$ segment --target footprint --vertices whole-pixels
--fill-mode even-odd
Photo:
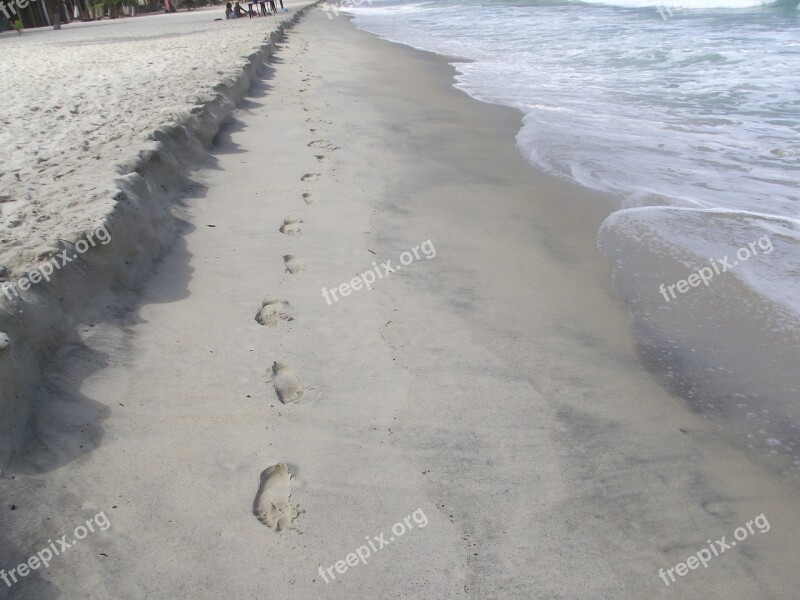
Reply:
[[[295,219],[291,217],[286,217],[282,225],[279,229],[280,232],[289,235],[294,235],[300,232],[299,226],[303,221],[299,219]]]
[[[312,133],[316,133],[318,130],[314,128],[310,128],[309,131]]]
[[[291,494],[290,490],[292,479],[286,463],[282,462],[269,467],[262,472],[260,478],[260,485],[254,501],[253,512],[260,522],[277,532],[298,529],[294,522],[303,511],[299,506],[292,505],[290,500]]]
[[[306,182],[311,182],[316,181],[316,180],[319,176],[319,174],[313,173],[308,173],[301,177],[301,181]]]
[[[311,204],[319,202],[318,198],[312,193],[308,192],[303,192],[302,196],[304,200],[307,204]]]
[[[291,274],[295,274],[302,271],[306,271],[306,266],[304,262],[296,256],[292,255],[286,255],[282,257],[284,259],[287,271]]]
[[[315,155],[315,159],[316,158],[318,162],[325,162],[329,160],[329,159],[327,156],[323,155]]]
[[[295,319],[285,312],[288,306],[288,302],[280,300],[273,300],[265,299],[262,303],[261,307],[255,317],[255,320],[260,324],[266,326],[275,326],[281,320],[291,321]]]
[[[339,148],[330,142],[325,140],[316,140],[311,142],[306,146],[313,148],[320,148],[330,150],[338,150]]]
[[[280,401],[284,404],[295,402],[302,398],[305,388],[291,368],[286,365],[274,362],[272,367],[273,379],[273,384]]]

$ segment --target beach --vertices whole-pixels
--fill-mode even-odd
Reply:
[[[383,40],[316,6],[289,16],[282,31],[237,33],[231,55],[251,55],[246,62],[220,61],[228,89],[197,102],[200,125],[169,129],[163,113],[124,145],[146,155],[136,181],[95,172],[97,183],[143,207],[141,212],[74,205],[80,227],[31,225],[23,239],[41,245],[69,230],[94,231],[106,223],[111,241],[88,250],[79,265],[64,265],[59,281],[39,283],[25,304],[8,302],[0,328],[11,340],[0,353],[0,376],[16,385],[3,400],[26,418],[4,415],[7,437],[0,490],[0,568],[8,571],[65,534],[72,548],[10,585],[0,584],[0,598],[431,598],[791,598],[798,586],[797,482],[731,442],[727,430],[663,383],[643,357],[620,266],[636,263],[635,250],[609,236],[599,249],[598,234],[620,199],[535,170],[515,143],[523,114],[513,108],[477,101],[453,86],[457,57],[444,57]],[[2,254],[23,273],[34,258],[22,242]],[[172,111],[187,120],[185,96]],[[72,535],[92,518],[95,531]]]
[[[171,204],[184,193],[182,175],[206,160],[206,149],[224,120],[243,97],[281,32],[293,23],[307,4],[299,3],[286,13],[264,19],[225,21],[220,8],[118,21],[75,22],[53,37],[47,29],[3,34],[3,63],[6,84],[0,94],[6,117],[0,140],[4,168],[0,177],[0,214],[4,224],[0,241],[0,300],[8,302],[0,318],[0,331],[8,336],[0,368],[0,461],[7,461],[13,448],[20,445],[44,362],[64,342],[75,338],[75,323],[94,314],[110,288],[133,289],[146,277],[152,264],[174,241],[179,229]],[[114,237],[113,245],[96,241]]]

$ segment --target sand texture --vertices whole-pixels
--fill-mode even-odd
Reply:
[[[0,569],[18,564],[42,546],[103,509],[112,527],[93,534],[7,592],[13,600],[199,598],[373,599],[528,599],[793,598],[800,587],[797,489],[728,445],[718,429],[657,383],[638,358],[626,308],[612,291],[612,263],[597,249],[596,232],[615,205],[611,199],[535,172],[514,146],[520,113],[473,100],[452,86],[454,70],[444,59],[390,43],[355,29],[348,20],[311,8],[286,36],[210,149],[210,162],[184,179],[180,234],[134,293],[119,293],[76,326],[73,344],[60,347],[39,387],[31,433],[0,479],[0,518]],[[667,587],[657,574],[763,513],[772,526]]]
[[[20,38],[3,36],[2,64],[6,83],[0,90],[5,120],[0,136],[3,168],[0,173],[0,332],[9,339],[0,354],[0,458],[6,460],[20,446],[32,411],[34,390],[45,377],[44,363],[60,345],[76,336],[76,321],[110,302],[105,296],[114,285],[129,290],[146,276],[152,263],[172,244],[182,225],[178,198],[202,192],[184,177],[190,170],[208,162],[206,148],[249,87],[283,31],[295,22],[308,3],[295,3],[289,12],[267,18],[217,22],[222,9],[70,25],[54,36],[49,29],[29,32]],[[57,265],[52,276],[29,287],[18,285],[21,278],[48,263]],[[109,242],[80,253],[78,244],[99,229],[108,233]]]

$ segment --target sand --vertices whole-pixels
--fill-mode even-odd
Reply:
[[[171,245],[179,229],[173,210],[175,200],[186,194],[184,172],[206,162],[205,150],[248,87],[282,31],[293,24],[309,3],[287,3],[288,12],[266,18],[221,20],[222,8],[113,21],[70,24],[55,35],[48,29],[2,35],[2,48],[4,125],[0,135],[3,167],[0,178],[0,331],[10,339],[0,354],[0,464],[23,439],[21,433],[31,413],[34,391],[42,376],[41,363],[61,345],[74,337],[75,321],[90,317],[107,302],[103,294],[116,285],[130,290],[147,275],[150,265]],[[112,241],[83,253],[80,244],[99,230]],[[27,289],[27,274],[45,268],[53,275]]]
[[[49,29],[28,31],[21,37],[5,34],[1,64],[4,75],[0,98],[4,108],[0,144],[3,149],[3,168],[0,174],[0,210],[4,222],[0,264],[12,270],[30,265],[53,247],[59,235],[96,226],[109,212],[108,186],[147,148],[152,148],[153,132],[163,125],[175,122],[188,123],[227,88],[236,89],[249,57],[263,45],[265,37],[289,14],[266,18],[213,21],[225,14],[222,7],[172,15],[156,15],[121,21],[65,24],[58,35],[51,35]],[[290,3],[294,9],[303,3]]]
[[[513,145],[520,115],[513,110],[476,102],[452,87],[452,68],[440,58],[381,41],[315,9],[294,27],[212,148],[212,165],[192,174],[178,212],[183,232],[137,294],[121,295],[77,330],[81,337],[52,362],[38,399],[36,436],[7,468],[0,493],[16,510],[3,510],[1,566],[11,566],[103,510],[111,523],[10,589],[13,598],[393,598],[788,598],[797,590],[796,490],[724,443],[713,426],[659,386],[641,365],[630,337],[627,311],[612,291],[611,265],[596,248],[596,232],[614,201],[544,176],[527,165]],[[764,513],[771,526],[666,587],[658,574]]]

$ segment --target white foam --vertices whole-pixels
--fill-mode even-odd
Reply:
[[[516,142],[524,156],[541,170],[623,198],[625,207],[660,205],[754,217],[727,221],[731,226],[743,228],[736,238],[755,239],[769,219],[780,219],[792,228],[800,218],[800,91],[796,85],[800,62],[797,21],[778,10],[717,10],[759,7],[767,3],[751,0],[693,0],[673,3],[642,0],[544,5],[499,1],[486,4],[427,3],[398,6],[391,2],[355,10],[357,25],[390,39],[445,55],[464,57],[473,61],[457,63],[457,86],[478,99],[515,107],[525,114]],[[798,291],[796,266],[787,261],[758,261],[737,274],[781,305],[800,309],[791,296]],[[724,241],[702,228],[715,226],[717,220],[699,218],[683,231],[674,221],[663,225],[678,245],[702,250],[706,240]],[[656,10],[656,5],[669,5],[670,12]]]

